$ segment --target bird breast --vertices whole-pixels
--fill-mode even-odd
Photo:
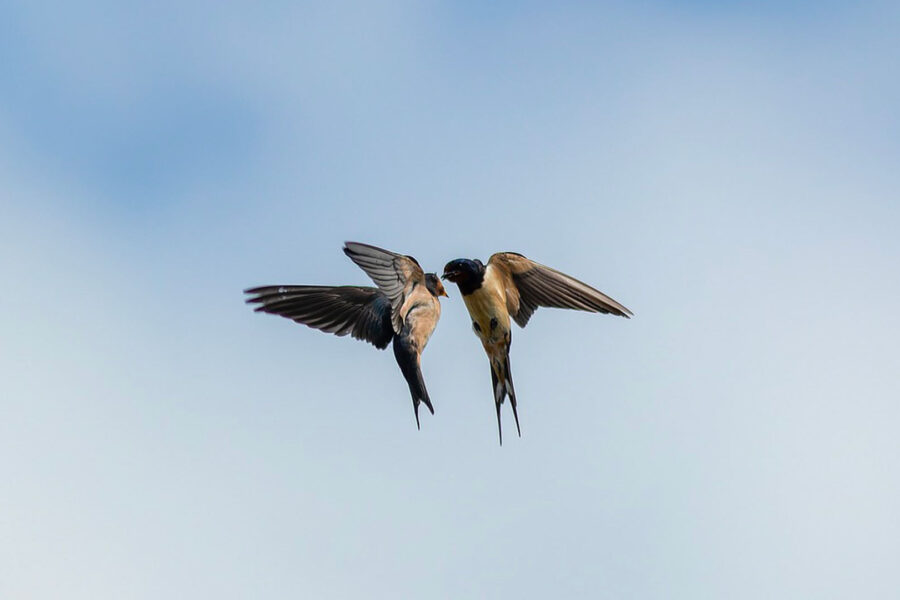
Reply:
[[[486,270],[484,279],[480,288],[470,294],[462,296],[472,319],[475,332],[483,342],[487,342],[503,338],[510,328],[510,321],[507,309],[505,289],[491,264]]]
[[[403,334],[413,343],[420,353],[424,349],[439,320],[441,311],[440,302],[421,286],[422,294],[418,288],[408,297],[401,311],[404,324]]]

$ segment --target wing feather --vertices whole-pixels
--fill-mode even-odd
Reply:
[[[600,291],[566,274],[531,260],[517,253],[506,252],[494,254],[487,263],[502,271],[511,281],[515,290],[514,294],[508,294],[508,306],[511,315],[520,326],[524,327],[538,307],[563,308],[611,314],[628,318],[633,314],[630,310]]]
[[[425,273],[413,257],[399,254],[370,245],[354,242],[345,242],[344,252],[351,260],[364,270],[389,300],[391,305],[391,321],[395,333],[400,333],[403,325],[401,310],[407,298],[417,285],[425,285]]]
[[[244,290],[250,296],[246,303],[257,304],[256,311],[279,315],[316,329],[339,336],[350,335],[355,338],[368,342],[383,350],[390,342],[394,333],[391,321],[391,303],[387,296],[376,288],[353,286],[287,286],[265,286]]]

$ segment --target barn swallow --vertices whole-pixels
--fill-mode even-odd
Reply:
[[[517,402],[510,369],[509,353],[511,341],[510,317],[523,329],[538,307],[564,308],[612,314],[629,318],[633,313],[622,305],[594,288],[572,277],[533,261],[518,253],[504,252],[492,255],[486,266],[479,260],[459,259],[448,262],[441,277],[457,284],[472,320],[472,326],[490,360],[493,388],[500,441],[502,446],[501,406],[505,397],[509,397],[519,436],[521,435],[517,413]]]
[[[417,425],[420,429],[418,409],[423,402],[433,415],[434,410],[427,391],[420,366],[421,355],[439,319],[441,310],[439,296],[447,296],[443,285],[435,273],[425,273],[415,258],[361,243],[346,242],[342,251],[372,278],[378,287],[290,285],[263,286],[244,290],[252,296],[245,302],[258,305],[254,311],[279,315],[319,330],[341,336],[348,335],[367,342],[382,350],[392,343],[395,357],[411,393]]]

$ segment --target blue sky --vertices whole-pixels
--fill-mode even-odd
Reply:
[[[797,598],[895,597],[900,591],[897,460],[900,224],[899,11],[892,3],[518,3],[266,4],[168,3],[151,8],[114,3],[4,3],[0,23],[0,278],[0,412],[0,596],[14,598],[476,597]],[[422,362],[437,414],[416,431],[406,386],[390,354],[252,312],[242,304],[241,289],[267,283],[365,284],[366,278],[339,250],[348,238],[414,254],[426,268],[439,271],[447,260],[511,249],[585,279],[635,311],[633,320],[542,309],[515,337],[512,353],[524,436],[498,448],[486,360],[455,289]]]

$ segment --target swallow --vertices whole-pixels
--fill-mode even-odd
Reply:
[[[521,434],[517,412],[517,402],[510,368],[511,318],[523,329],[539,306],[611,314],[628,318],[634,314],[621,304],[594,288],[568,275],[533,261],[518,253],[503,252],[492,255],[485,266],[480,260],[456,259],[446,264],[442,278],[457,284],[472,321],[472,328],[481,341],[490,363],[499,437],[502,446],[501,406],[505,398],[509,398],[520,438]]]
[[[354,338],[370,343],[382,351],[392,342],[395,357],[411,393],[417,427],[420,428],[419,405],[423,402],[433,415],[434,409],[426,388],[421,369],[421,355],[440,317],[441,308],[439,297],[448,295],[436,273],[425,273],[415,258],[361,243],[345,242],[344,253],[367,273],[378,287],[298,285],[280,285],[256,287],[244,291],[251,296],[245,302],[258,305],[254,311],[278,315],[319,330],[339,336],[350,335]]]

